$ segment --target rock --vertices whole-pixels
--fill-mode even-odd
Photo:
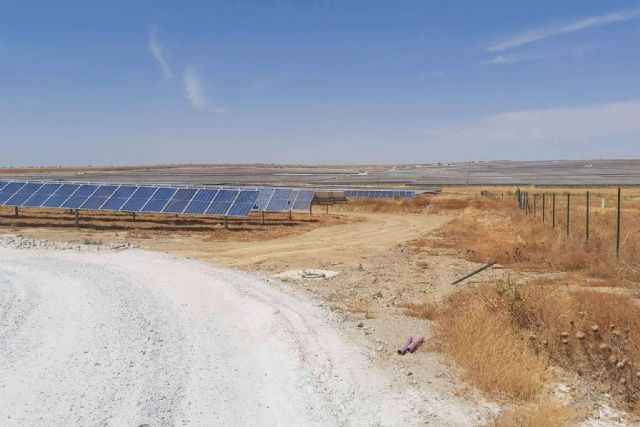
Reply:
[[[364,327],[364,323],[361,321],[359,322],[358,322],[357,326],[358,328],[362,328]]]

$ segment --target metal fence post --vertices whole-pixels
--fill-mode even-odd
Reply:
[[[553,193],[552,198],[552,228],[555,228],[556,220],[556,195],[557,194]]]
[[[589,204],[590,196],[590,192],[586,190],[586,214],[585,235],[585,240],[588,241],[589,239],[589,211],[590,207]]]
[[[621,189],[622,188],[618,187],[617,192],[617,212],[616,239],[616,256],[619,257],[620,255],[620,233],[621,211]]]
[[[567,193],[567,205],[566,224],[566,233],[567,237],[569,236],[570,232],[570,193]]]
[[[547,194],[543,193],[542,198],[542,221],[544,224],[545,220],[545,209],[546,199],[546,195]]]

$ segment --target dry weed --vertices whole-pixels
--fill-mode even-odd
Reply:
[[[435,319],[438,315],[440,311],[440,306],[434,301],[427,301],[419,303],[408,303],[401,305],[406,308],[405,314],[411,316],[431,320]]]
[[[436,327],[436,336],[443,352],[460,366],[469,380],[479,388],[491,393],[524,401],[534,400],[541,390],[546,380],[546,361],[533,353],[516,329],[507,311],[500,309],[495,305],[498,297],[494,288],[483,287],[475,289],[463,291],[453,295],[450,302],[442,311]]]
[[[564,427],[577,425],[578,420],[585,415],[574,408],[549,400],[543,400],[532,404],[519,406],[512,410],[502,413],[498,419],[493,424],[494,427]]]

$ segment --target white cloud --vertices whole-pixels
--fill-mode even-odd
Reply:
[[[148,43],[149,48],[155,58],[159,64],[164,74],[166,79],[171,79],[173,75],[171,68],[168,63],[164,49],[157,38],[156,29],[152,29],[149,34]]]
[[[526,153],[531,157],[542,158],[545,151],[551,152],[568,151],[589,153],[606,152],[607,147],[627,146],[630,151],[640,152],[640,101],[633,101],[567,108],[555,108],[503,113],[488,117],[475,124],[464,126],[452,126],[426,131],[427,142],[437,147],[446,147],[450,150],[462,150],[479,159],[485,153],[490,153],[493,158],[501,157],[498,153],[504,152],[503,158],[514,158]]]
[[[489,65],[498,65],[525,62],[530,62],[539,61],[552,58],[557,58],[569,56],[576,58],[581,58],[588,52],[593,49],[593,46],[588,45],[586,46],[582,46],[574,49],[561,51],[535,52],[516,53],[499,55],[484,61],[482,61],[482,64]]]
[[[193,69],[187,68],[184,74],[185,98],[189,100],[193,107],[200,110],[219,112],[225,111],[223,109],[216,107],[210,102],[205,93],[204,85]]]
[[[610,13],[602,15],[582,18],[577,20],[554,26],[544,27],[533,29],[516,35],[493,45],[485,50],[491,52],[505,50],[564,34],[583,30],[587,29],[640,18],[640,8],[630,10]]]

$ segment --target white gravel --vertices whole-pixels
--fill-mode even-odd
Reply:
[[[336,331],[330,314],[320,307],[293,298],[257,276],[157,253],[134,249],[122,251],[84,251],[22,250],[0,245],[0,426],[83,425],[148,426],[193,425],[415,425],[430,421],[432,425],[472,425],[454,399],[441,398],[428,403],[415,392],[394,385],[383,373],[374,368],[357,348]]]

